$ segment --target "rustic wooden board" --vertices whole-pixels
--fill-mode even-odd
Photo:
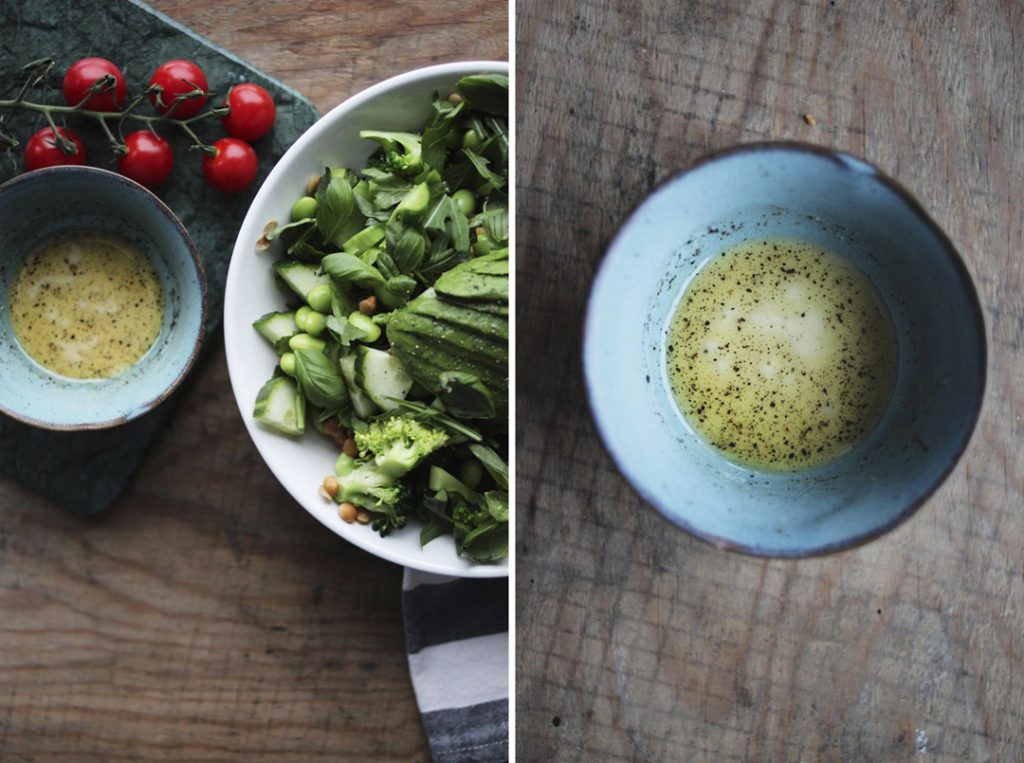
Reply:
[[[371,557],[325,531],[281,489],[252,446],[233,402],[219,332],[185,387],[181,401],[129,489],[110,512],[93,518],[72,517],[9,481],[0,479],[0,757],[5,761],[267,760],[428,761],[429,755],[408,677],[400,610],[401,568]],[[371,5],[348,0],[321,3],[157,0],[155,7],[308,95],[323,112],[356,91],[387,76],[434,62],[472,58],[507,59],[507,11],[504,3],[436,1]]]
[[[518,748],[522,760],[851,761],[1024,761],[1024,347],[1024,280],[1022,276],[1024,140],[1019,104],[1024,78],[1024,8],[1017,3],[775,2],[577,3],[524,0],[517,5],[518,131],[518,642],[517,667]],[[764,561],[719,552],[677,531],[633,495],[605,455],[588,415],[580,375],[581,319],[592,275],[616,226],[656,183],[705,153],[737,142],[799,138],[862,154],[910,187],[960,247],[979,288],[991,341],[987,400],[971,447],[951,478],[914,518],[890,535],[856,551],[809,561]]]

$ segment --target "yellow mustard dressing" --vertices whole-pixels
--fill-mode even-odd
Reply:
[[[124,237],[104,232],[76,231],[52,237],[31,253],[15,275],[9,294],[10,317],[15,336],[28,355],[45,368],[63,376],[81,379],[109,378],[125,371],[145,355],[159,334],[164,317],[164,301],[159,279],[150,261]]]
[[[812,243],[776,239],[745,242],[710,260],[691,280],[671,321],[667,349],[668,379],[686,419],[700,436],[734,462],[760,470],[789,472],[820,466],[854,447],[874,429],[889,403],[896,376],[896,339],[889,315],[874,285],[850,262]]]

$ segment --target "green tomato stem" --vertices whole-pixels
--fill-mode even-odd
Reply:
[[[51,114],[46,112],[45,116],[53,132],[54,140],[59,149],[65,154],[70,156],[76,153],[77,148],[73,141],[69,140],[62,135]]]
[[[150,91],[140,94],[123,110],[118,112],[97,111],[82,108],[82,104],[66,106],[39,103],[22,100],[27,87],[13,99],[0,100],[0,109],[23,109],[43,114],[52,128],[57,129],[54,118],[55,114],[72,114],[96,120],[101,126],[116,151],[119,147],[123,148],[123,140],[115,137],[107,124],[108,119],[118,119],[118,133],[121,134],[121,125],[126,119],[147,124],[152,129],[153,124],[168,124],[176,126],[192,138],[193,146],[209,153],[215,153],[214,149],[203,141],[198,136],[189,126],[193,123],[223,116],[230,112],[230,107],[217,107],[185,119],[175,119],[169,113],[161,115],[148,115],[135,113],[133,109],[141,102]],[[66,154],[74,153],[75,148],[73,143],[65,139],[57,132],[57,143]]]

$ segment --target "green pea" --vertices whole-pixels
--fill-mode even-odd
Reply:
[[[476,459],[471,459],[463,462],[460,467],[459,474],[459,479],[468,487],[472,490],[476,490],[481,484],[483,477],[483,469],[480,463]]]
[[[300,333],[291,337],[288,342],[289,347],[293,350],[304,349],[313,349],[322,352],[326,349],[326,341],[316,338],[307,333]]]
[[[463,134],[462,141],[462,147],[467,149],[474,150],[480,146],[481,142],[479,135],[473,130],[469,129]]]
[[[325,331],[326,325],[326,321],[323,315],[304,305],[296,310],[294,319],[297,327],[302,331],[313,336],[317,336]]]
[[[472,191],[465,189],[460,189],[451,196],[462,213],[468,217],[474,213],[476,208],[476,199]]]
[[[326,318],[322,313],[310,311],[306,316],[301,327],[305,332],[315,337],[321,335],[326,329]]]
[[[310,290],[307,296],[307,301],[310,307],[319,313],[328,314],[331,312],[332,304],[332,293],[330,285],[326,284],[319,284]]]
[[[296,359],[293,352],[286,352],[280,357],[279,364],[282,371],[287,375],[293,377],[295,376]]]
[[[381,328],[370,316],[366,315],[356,310],[347,317],[350,324],[364,332],[365,336],[361,341],[367,343],[371,343],[377,340],[381,334]]]
[[[317,200],[311,196],[302,196],[296,201],[291,210],[291,220],[294,221],[315,217],[318,205]]]

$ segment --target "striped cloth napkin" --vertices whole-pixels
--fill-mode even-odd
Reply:
[[[408,660],[412,682],[435,763],[495,763],[508,760],[509,700],[508,578],[462,579],[405,569],[402,602]]]

